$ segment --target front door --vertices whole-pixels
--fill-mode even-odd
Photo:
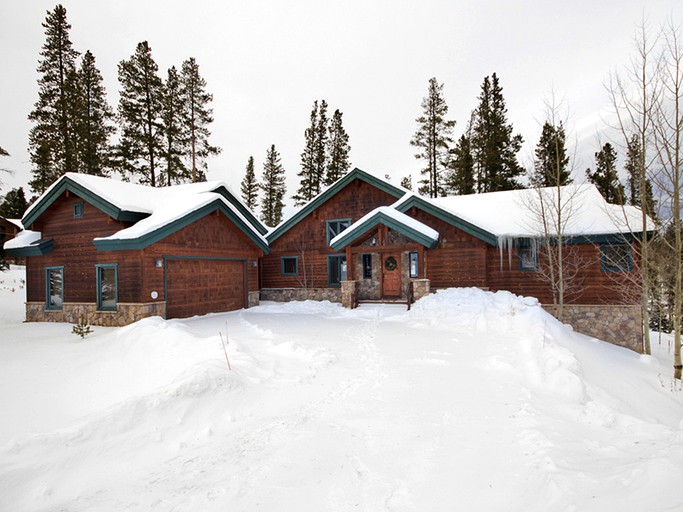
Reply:
[[[401,296],[401,260],[399,254],[388,254],[383,256],[382,261],[382,279],[383,297],[392,298],[397,298]]]

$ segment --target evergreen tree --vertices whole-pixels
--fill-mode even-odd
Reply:
[[[567,185],[573,182],[568,168],[569,158],[566,153],[565,141],[566,137],[564,128],[561,122],[557,127],[552,125],[546,121],[543,126],[541,136],[535,150],[534,170],[531,175],[530,180],[533,187],[550,187]]]
[[[74,121],[70,114],[69,103],[66,92],[65,85],[69,73],[74,71],[78,52],[73,49],[69,36],[70,25],[67,21],[65,8],[61,4],[56,6],[52,12],[48,12],[44,24],[46,39],[40,54],[42,58],[36,71],[41,75],[38,81],[39,89],[39,96],[33,110],[29,115],[29,119],[33,124],[29,134],[29,148],[33,177],[29,184],[34,191],[42,193],[50,184],[66,172],[74,169],[75,157],[73,138],[74,134]]]
[[[400,186],[406,189],[411,191],[413,190],[412,183],[412,175],[409,174],[408,176],[402,178],[401,183],[400,181]]]
[[[449,171],[446,184],[449,193],[460,195],[471,194],[475,192],[474,158],[472,154],[470,138],[464,134],[458,140],[455,147],[451,153],[451,158],[449,162]]]
[[[176,68],[172,66],[168,71],[167,79],[164,85],[161,103],[161,113],[164,141],[163,149],[160,154],[165,162],[164,179],[159,181],[169,186],[191,180],[191,173],[184,164],[183,157],[187,152],[188,147],[186,106],[181,95],[180,78]]]
[[[625,193],[623,185],[619,181],[616,166],[617,154],[613,147],[610,143],[606,143],[599,152],[595,153],[596,163],[596,167],[595,171],[591,172],[590,168],[586,170],[586,175],[589,182],[595,185],[608,203],[621,205],[625,203]]]
[[[23,217],[24,213],[28,207],[28,205],[23,188],[19,187],[11,190],[5,195],[3,200],[0,204],[0,217],[8,219],[20,219]]]
[[[280,162],[280,157],[273,144],[267,153],[263,168],[262,182],[260,186],[264,193],[262,200],[262,212],[261,219],[268,227],[273,227],[280,223],[282,219],[282,211],[284,206],[283,199],[286,191],[285,184],[285,171]]]
[[[141,183],[157,187],[157,176],[160,156],[163,146],[163,128],[161,116],[163,92],[163,83],[158,74],[158,67],[153,58],[149,44],[145,41],[138,44],[135,52],[130,59],[121,61],[118,66],[118,72],[121,89],[118,109],[121,132],[118,153],[120,168],[126,178],[132,175],[137,176]]]
[[[325,177],[324,184],[328,186],[347,174],[350,166],[349,159],[350,146],[349,143],[349,137],[344,128],[342,122],[343,114],[337,108],[333,115],[329,129],[327,171]]]
[[[304,204],[320,193],[322,175],[319,172],[320,154],[320,148],[325,146],[319,143],[319,130],[321,125],[318,105],[318,101],[315,100],[310,116],[310,122],[309,126],[305,131],[305,146],[301,156],[301,171],[296,175],[300,177],[300,186],[293,198],[296,206]],[[323,164],[324,162],[324,150],[323,152]]]
[[[190,150],[189,157],[192,176],[192,182],[206,181],[207,164],[206,159],[221,152],[221,148],[209,144],[210,131],[209,126],[213,121],[213,110],[210,106],[214,96],[206,91],[206,81],[199,73],[199,66],[194,58],[190,58],[182,64],[181,74],[182,92],[187,113],[187,126]]]
[[[497,75],[493,73],[491,77],[485,77],[479,98],[479,105],[473,114],[471,145],[474,158],[477,187],[477,192],[488,192],[521,188],[518,178],[524,172],[518,162],[516,155],[519,151],[523,142],[521,134],[513,135],[513,128],[507,119],[507,110]]]
[[[436,197],[445,195],[443,166],[448,152],[449,144],[453,142],[451,134],[456,121],[445,119],[448,107],[443,97],[443,84],[439,84],[435,77],[429,80],[428,93],[427,97],[423,98],[421,106],[423,111],[422,115],[416,119],[418,128],[410,143],[420,149],[419,153],[415,154],[415,158],[426,160],[427,166],[420,171],[425,178],[420,181],[419,193],[431,197]]]
[[[242,200],[249,209],[253,211],[256,207],[258,197],[259,185],[256,179],[254,167],[254,160],[253,156],[250,156],[245,170],[245,175],[241,183],[241,188]]]
[[[76,128],[75,133],[78,168],[78,172],[94,175],[103,176],[109,175],[111,164],[111,152],[109,140],[115,129],[111,122],[114,116],[107,100],[102,76],[95,63],[95,58],[90,51],[86,51],[82,58],[80,67],[74,77],[75,100],[72,104]]]
[[[641,147],[641,142],[638,135],[634,134],[627,144],[627,158],[625,164],[625,169],[627,174],[628,196],[629,204],[634,206],[643,207],[642,202],[641,181],[640,176],[643,154]],[[651,181],[645,178],[645,205],[646,211],[645,213],[653,217],[655,216],[656,208]]]

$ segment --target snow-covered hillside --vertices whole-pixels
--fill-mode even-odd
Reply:
[[[350,311],[329,303],[268,303],[253,309],[184,320],[148,319],[124,328],[98,328],[82,342],[67,324],[22,324],[21,269],[0,275],[0,412],[0,510],[23,511],[172,511],[385,511],[661,511],[682,509],[683,445],[683,392],[674,388],[665,340],[660,358],[639,355],[574,333],[543,312],[533,299],[469,289],[447,290],[419,301],[409,313],[399,307],[371,307]],[[219,333],[228,338],[229,371]]]

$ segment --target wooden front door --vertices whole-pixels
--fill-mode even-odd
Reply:
[[[382,256],[382,281],[383,297],[390,298],[397,298],[401,296],[401,261],[400,254],[387,254]]]

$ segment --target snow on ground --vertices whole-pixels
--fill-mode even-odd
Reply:
[[[503,511],[663,511],[683,508],[679,482],[683,476],[683,392],[672,382],[668,338],[655,344],[657,356],[642,356],[572,332],[543,312],[534,299],[470,289],[445,290],[417,302],[409,313],[397,306],[370,306],[351,311],[327,302],[269,303],[247,310],[182,320],[147,319],[124,328],[98,328],[82,342],[67,324],[23,324],[21,270],[0,274],[0,412],[0,510],[67,511],[173,510],[412,511],[470,510]],[[227,351],[232,370],[228,369],[219,332],[228,337]]]

